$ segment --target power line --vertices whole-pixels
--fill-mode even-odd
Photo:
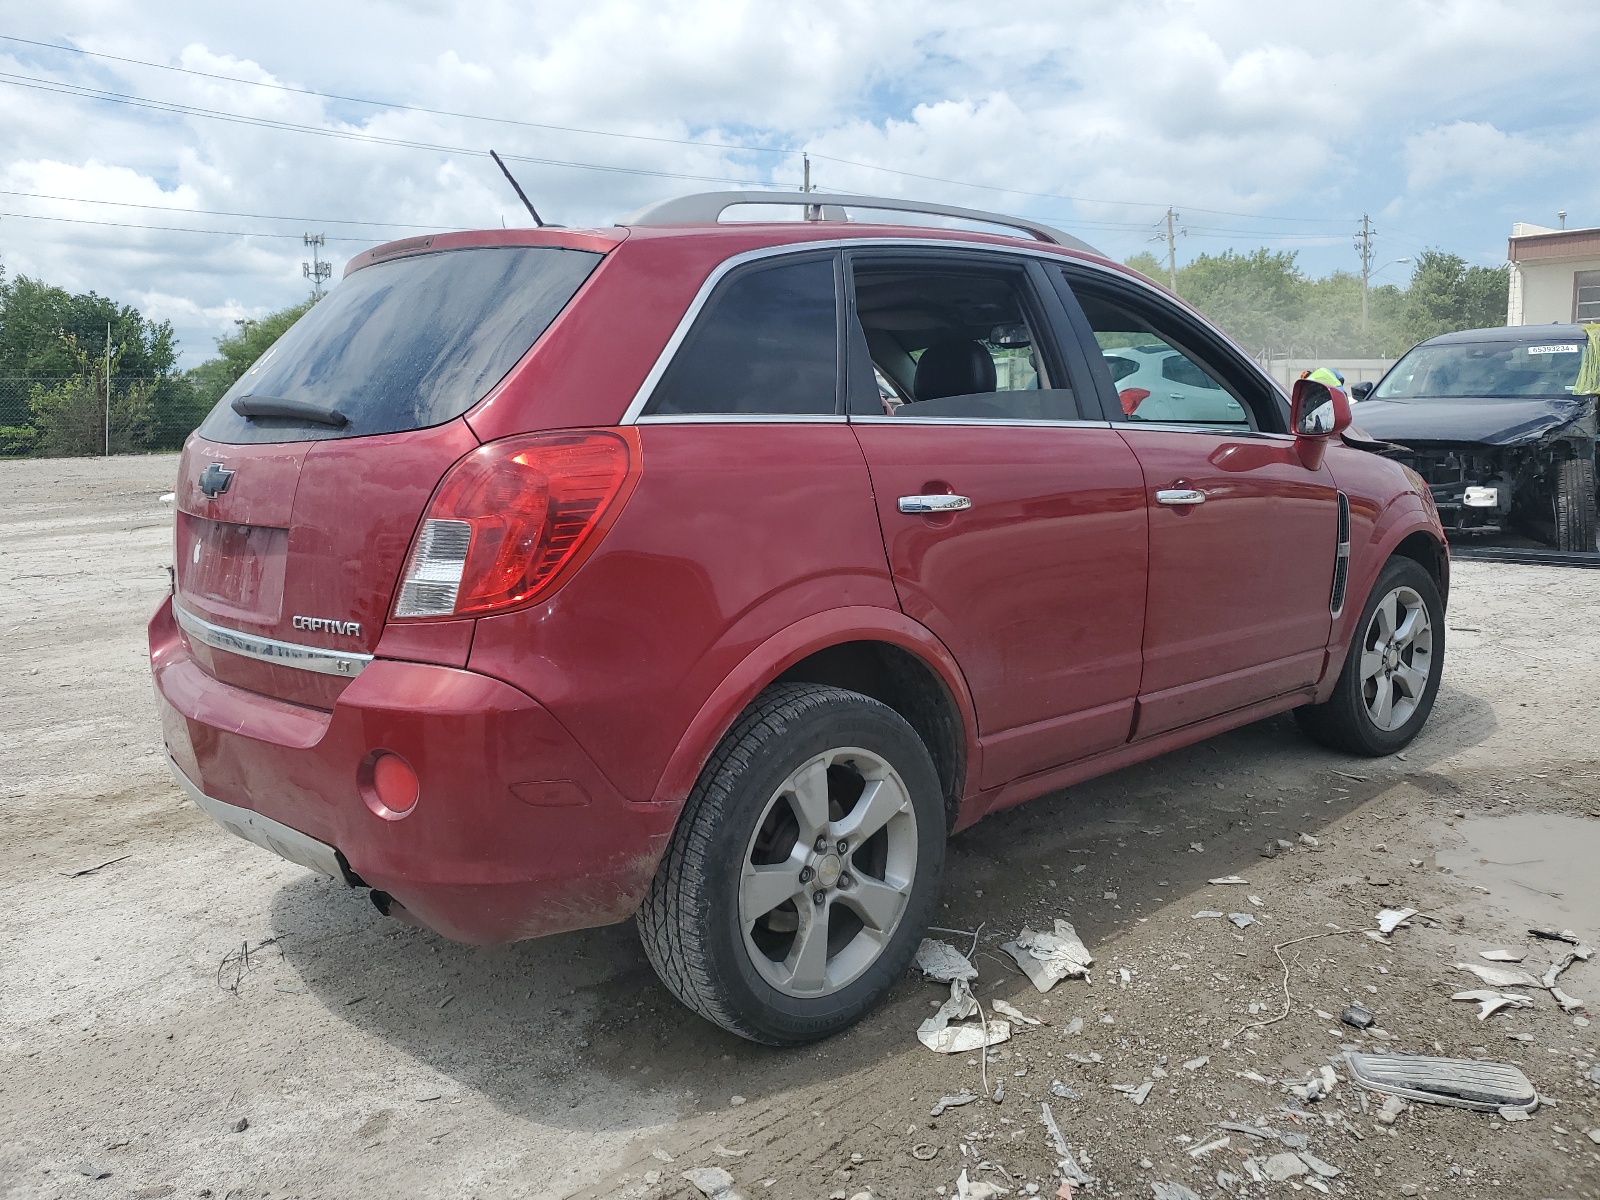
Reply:
[[[1166,206],[1157,202],[1103,199],[1033,191],[955,179],[808,151],[750,144],[626,133],[544,123],[358,97],[214,73],[0,34],[0,40],[56,51],[259,88],[367,106],[582,135],[784,156],[802,155],[847,166],[898,175],[902,177],[1022,197],[1114,206],[1160,208]],[[1287,217],[1187,206],[1188,211],[1266,221],[1305,223],[1346,223],[1344,218]],[[622,168],[600,168],[590,164],[532,159],[518,159],[555,165],[617,170]],[[747,183],[751,181],[668,175],[672,177],[716,182]]]
[[[208,215],[289,221],[304,223],[355,225],[382,228],[427,230],[438,229],[438,225],[429,225],[317,217],[291,216],[222,210],[203,210],[170,205],[157,205],[110,200],[83,198],[0,189],[0,195],[87,204],[133,208],[143,210],[177,212],[198,215]]]
[[[203,229],[188,227],[156,226],[132,223],[6,212],[0,212],[0,218],[6,218],[101,226],[149,231],[178,232],[237,237],[296,238],[302,235],[261,231]],[[352,242],[364,245],[371,245],[370,239],[350,237],[330,237],[327,241],[342,242]]]

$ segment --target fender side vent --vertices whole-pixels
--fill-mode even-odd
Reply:
[[[1338,539],[1330,605],[1331,614],[1336,618],[1343,610],[1348,580],[1351,536],[1349,504],[1347,496],[1342,491],[1337,494],[1337,527]]]

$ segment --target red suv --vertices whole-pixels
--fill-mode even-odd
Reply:
[[[611,229],[486,231],[416,238],[374,248],[241,379],[187,442],[177,489],[175,589],[148,629],[165,743],[178,780],[201,808],[233,832],[370,893],[378,909],[465,942],[509,941],[636,918],[646,952],[669,988],[704,1017],[750,1039],[789,1045],[840,1031],[870,1009],[905,969],[936,906],[946,837],[988,813],[1288,709],[1317,740],[1363,755],[1405,747],[1428,717],[1442,670],[1448,553],[1428,487],[1407,468],[1360,447],[1343,393],[1303,381],[1291,404],[1238,348],[1169,294],[1061,233],[1012,218],[869,198],[729,192],[668,202]],[[842,207],[965,216],[1016,234],[846,222]],[[718,223],[727,206],[806,203],[805,221]],[[1118,394],[1128,364],[1164,396]]]

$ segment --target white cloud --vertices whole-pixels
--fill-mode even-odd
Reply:
[[[674,176],[797,184],[798,158],[642,139],[690,139],[800,148],[881,168],[815,161],[822,185],[1023,211],[1063,225],[1121,256],[1143,247],[1166,204],[1177,206],[1191,231],[1184,251],[1264,244],[1306,247],[1314,265],[1346,265],[1351,216],[1381,209],[1392,258],[1435,243],[1483,257],[1499,252],[1508,221],[1568,206],[1577,224],[1595,180],[1563,147],[1597,145],[1600,126],[1581,102],[1600,9],[1545,0],[1349,0],[1341,5],[1287,6],[1276,0],[1018,0],[991,6],[960,0],[838,0],[797,7],[743,0],[596,0],[584,5],[498,0],[359,0],[339,6],[287,0],[266,11],[177,0],[68,0],[13,14],[11,33],[240,79],[637,136],[603,137],[361,105],[0,42],[0,70],[325,131],[505,154],[544,214],[565,223],[605,222],[655,198],[724,185]],[[0,252],[7,269],[137,302],[176,324],[188,362],[204,356],[234,321],[299,299],[302,231],[324,231],[337,267],[358,248],[411,229],[522,223],[526,216],[487,158],[161,112],[0,84],[0,189],[165,207],[139,208],[4,196]],[[146,226],[140,229],[26,219],[45,216]],[[154,226],[252,232],[246,237],[165,231]],[[613,170],[577,169],[528,159],[580,161]]]

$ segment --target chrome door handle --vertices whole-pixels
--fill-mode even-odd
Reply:
[[[933,514],[960,511],[972,508],[972,500],[965,496],[949,494],[907,495],[898,499],[899,511],[906,514]]]
[[[1186,506],[1199,504],[1205,502],[1206,494],[1200,489],[1169,489],[1157,490],[1155,494],[1158,503],[1167,506]]]

